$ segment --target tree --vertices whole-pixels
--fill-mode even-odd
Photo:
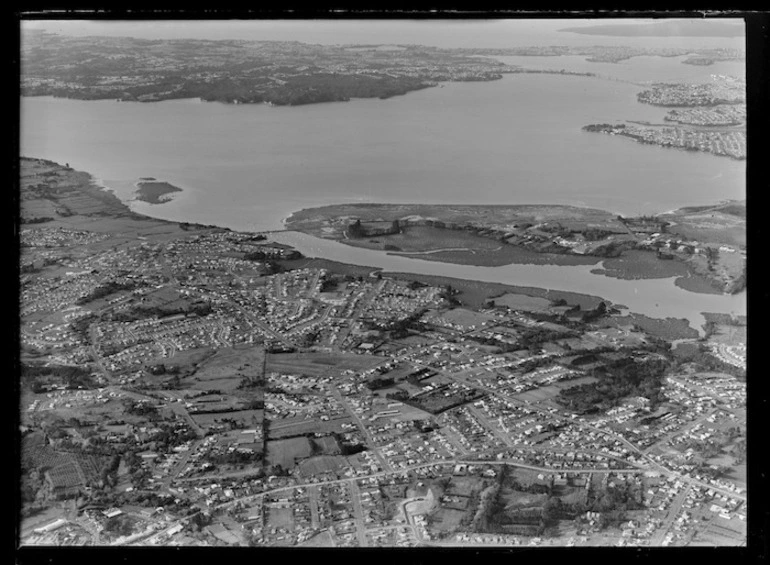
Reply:
[[[362,227],[360,219],[358,219],[348,226],[347,234],[351,237],[356,238],[365,237],[366,233],[363,227]]]

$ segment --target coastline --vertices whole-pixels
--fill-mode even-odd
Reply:
[[[109,187],[101,186],[93,176],[87,175],[92,181],[93,191],[108,197],[111,202],[119,205],[119,216],[129,216],[139,220],[149,220],[171,226],[177,226],[187,222],[174,221],[156,217],[148,213],[132,211],[128,204],[120,200]],[[472,284],[480,285],[495,284],[508,287],[517,285],[489,282],[469,274],[450,277]],[[374,270],[381,270],[391,276],[391,270],[395,274],[400,274],[399,270],[380,269],[372,268],[343,259],[340,263],[355,269]],[[286,229],[286,218],[281,221],[285,229],[277,230],[266,230],[265,233],[284,234],[296,233],[306,235],[298,230]],[[523,285],[528,288],[537,289],[538,293],[543,292],[569,293],[569,290],[556,290],[550,289],[546,286],[529,285]],[[227,225],[207,224],[187,224],[192,227],[227,230],[231,230]],[[321,261],[329,260],[320,253],[306,253],[306,258]],[[415,272],[406,274],[411,278],[429,277],[442,275],[424,275]],[[232,230],[242,233],[264,233],[260,230]],[[618,302],[601,296],[591,295],[598,299],[604,300],[608,303]],[[704,304],[701,314],[707,311],[714,311],[714,308]],[[696,319],[689,320],[691,327],[695,328],[697,324]],[[654,313],[649,313],[638,312],[639,314],[654,318]],[[322,241],[333,241],[328,239],[316,238]],[[676,284],[680,288],[687,290],[685,286]],[[419,260],[416,256],[409,260]],[[573,292],[573,294],[585,294],[580,292]]]

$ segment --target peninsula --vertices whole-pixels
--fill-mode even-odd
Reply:
[[[625,217],[594,209],[548,205],[449,205],[345,204],[300,210],[285,220],[285,227],[320,237],[338,240],[348,245],[382,250],[399,255],[418,255],[421,259],[463,264],[494,266],[514,264],[596,265],[603,261],[605,266],[602,274],[624,278],[653,278],[677,276],[676,284],[693,292],[720,293],[737,293],[745,288],[745,202],[732,202],[701,208],[708,211],[708,224],[698,223],[698,216],[706,213],[690,208],[656,216]]]
[[[27,96],[49,95],[89,100],[110,99],[147,102],[189,98],[230,103],[266,103],[274,105],[296,105],[349,100],[353,98],[387,98],[430,87],[446,81],[489,81],[501,79],[504,73],[529,72],[572,74],[592,77],[592,73],[527,69],[502,63],[496,56],[584,56],[587,61],[616,63],[637,56],[691,56],[682,63],[710,64],[715,61],[743,61],[744,51],[736,49],[645,48],[622,46],[529,46],[513,48],[441,48],[417,45],[311,45],[294,41],[172,40],[148,40],[125,37],[71,37],[31,30],[23,37],[21,57],[24,72],[20,91]]]
[[[639,93],[636,98],[642,103],[671,108],[663,120],[678,124],[673,126],[634,122],[611,124],[590,124],[583,127],[584,132],[597,132],[628,137],[641,143],[705,152],[738,160],[746,160],[746,84],[744,79],[725,76],[712,76],[711,82],[703,84],[662,83]]]

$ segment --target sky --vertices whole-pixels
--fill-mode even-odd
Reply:
[[[529,45],[555,45],[568,43],[572,45],[609,45],[618,43],[620,38],[594,35],[584,35],[557,31],[563,28],[589,26],[599,24],[630,24],[654,21],[649,19],[505,19],[426,20],[219,20],[199,21],[159,20],[123,21],[51,20],[23,21],[22,30],[40,29],[65,35],[84,36],[92,35],[127,36],[149,39],[181,39],[185,38],[299,41],[320,44],[374,44],[378,43],[431,45],[438,47],[515,47]],[[726,46],[739,45],[734,39],[714,38]],[[624,43],[634,43],[635,38],[622,38]],[[660,38],[662,43],[669,44],[672,38]]]

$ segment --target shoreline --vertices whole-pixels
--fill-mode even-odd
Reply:
[[[144,220],[150,220],[169,225],[178,225],[186,222],[165,219],[131,209],[128,205],[115,195],[113,190],[88,173],[84,173],[88,176],[91,189],[105,195],[120,208],[120,214]],[[293,229],[288,229],[285,221],[297,212],[281,220],[284,229],[270,230],[251,230],[233,229],[226,225],[193,223],[192,225],[208,228],[219,229],[248,234],[271,233],[296,233],[307,235],[304,231]],[[580,292],[561,290],[555,290],[539,286],[530,286],[528,288],[545,293],[570,293],[576,295],[585,295]],[[472,278],[459,276],[455,277],[448,277],[460,281],[465,281],[471,285],[503,284],[489,282]],[[411,278],[416,277],[431,278],[440,275],[422,275],[418,273],[405,273],[384,271],[383,274],[394,275],[403,275]],[[333,261],[321,256],[306,256],[306,260]],[[339,262],[354,268],[368,269],[370,268],[350,262]],[[62,166],[50,160],[32,157],[20,157],[23,159],[40,160]],[[584,296],[591,296],[612,303],[612,301],[604,297],[591,295]],[[317,238],[322,240],[343,242],[329,238]],[[584,210],[589,208],[582,208],[574,206],[568,206],[571,208]],[[556,205],[544,205],[543,207],[565,207]],[[492,205],[502,207],[510,207],[510,205]],[[698,313],[705,314],[708,307],[704,307],[704,311]],[[506,284],[507,287],[516,287],[517,285]],[[676,285],[684,290],[688,290],[682,285]],[[524,206],[538,206],[536,205],[520,205]]]

